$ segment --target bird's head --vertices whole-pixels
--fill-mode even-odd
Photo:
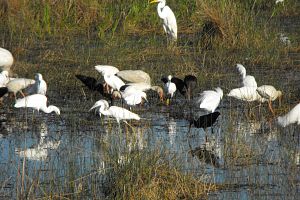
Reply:
[[[172,77],[172,75],[168,75],[168,81],[171,81]]]
[[[150,1],[150,4],[155,3],[166,3],[166,0],[154,0]]]
[[[36,73],[35,76],[35,80],[42,80],[43,78],[41,74],[40,73]]]

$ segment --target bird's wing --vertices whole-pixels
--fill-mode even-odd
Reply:
[[[126,84],[118,77],[114,75],[111,75],[109,78],[109,80],[105,80],[107,81],[105,82],[113,88],[118,90],[124,85]]]
[[[87,76],[81,75],[77,74],[79,75],[75,75],[77,79],[78,79],[86,86],[91,90],[93,91],[97,91],[101,94],[104,95],[103,84],[99,83],[95,78]]]
[[[124,80],[128,82],[137,83],[146,83],[150,84],[150,76],[145,72],[141,70],[123,70],[116,73],[116,77],[117,76]]]
[[[116,118],[123,119],[133,119],[140,120],[140,117],[136,114],[124,108],[119,107],[115,106],[111,106],[109,109],[110,113]]]
[[[175,83],[176,87],[183,96],[186,92],[186,85],[183,80],[180,79],[176,77],[172,77],[171,82]]]
[[[103,77],[105,75],[103,74],[111,75],[115,74],[120,71],[119,70],[119,69],[113,66],[107,65],[98,65],[96,66],[95,67],[95,68],[98,72],[102,74]]]
[[[29,107],[36,108],[38,109],[42,107],[46,107],[47,99],[47,97],[43,95],[39,94],[33,94],[35,95],[30,95],[20,99],[17,99],[15,105],[13,106],[17,108],[24,107]]]
[[[8,88],[6,87],[0,87],[0,98],[4,96],[8,91]]]

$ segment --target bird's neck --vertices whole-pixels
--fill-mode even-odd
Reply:
[[[55,106],[49,106],[47,107],[43,107],[39,110],[41,110],[46,113],[50,113],[53,112],[57,113],[57,112],[59,109]]]
[[[166,16],[162,11],[165,6],[166,6],[165,3],[166,2],[162,2],[158,3],[157,7],[157,11],[160,18],[162,18],[162,19],[166,17]]]
[[[101,114],[106,115],[111,115],[109,111],[107,110],[109,109],[105,109],[102,105],[99,110]]]

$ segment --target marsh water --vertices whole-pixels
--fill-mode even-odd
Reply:
[[[0,161],[0,199],[16,199],[21,190],[31,191],[30,185],[34,183],[40,186],[35,190],[36,198],[43,197],[49,191],[69,191],[75,193],[84,189],[86,198],[104,199],[105,171],[107,167],[107,151],[115,151],[119,163],[126,162],[126,153],[133,150],[153,149],[169,153],[170,161],[179,166],[184,173],[190,173],[201,181],[208,183],[215,183],[221,185],[220,189],[209,194],[209,199],[299,199],[300,187],[300,126],[292,125],[286,128],[279,128],[268,111],[266,104],[259,113],[255,103],[248,105],[225,96],[218,109],[222,113],[214,126],[205,130],[196,128],[192,126],[190,132],[188,119],[190,115],[198,116],[203,114],[194,100],[190,102],[178,93],[169,107],[162,104],[154,94],[149,95],[149,102],[142,106],[133,107],[133,111],[141,116],[141,122],[130,121],[130,126],[123,123],[119,126],[115,120],[88,111],[95,101],[99,100],[101,96],[91,92],[73,77],[67,77],[70,83],[69,87],[60,87],[60,82],[50,85],[48,95],[50,103],[61,108],[61,118],[53,114],[47,114],[34,112],[30,109],[14,109],[12,100],[5,100],[6,104],[1,108]],[[299,98],[300,69],[299,64],[300,56],[296,54],[290,54],[291,61],[287,67],[279,70],[259,68],[262,73],[255,73],[256,79],[280,86],[280,90],[287,91],[286,97]],[[233,88],[237,82],[232,71],[220,70],[224,73],[218,84],[227,88]],[[76,49],[79,45],[78,54],[85,49],[101,48],[78,42],[71,49]],[[31,49],[30,57],[22,58],[32,63],[38,62],[31,56],[42,50],[37,46]],[[300,26],[294,27],[284,21],[282,31],[298,31]],[[66,64],[66,70],[74,70],[83,74],[90,70],[94,70],[92,66],[85,69],[73,69],[71,65]],[[50,45],[42,48],[51,50],[56,51],[57,47]],[[124,51],[129,51],[134,48],[130,42]],[[53,59],[51,64],[58,65],[62,61]],[[270,73],[278,73],[269,79],[264,77]],[[199,87],[195,93],[201,92],[205,87]],[[255,114],[248,113],[248,107],[255,107],[250,111]],[[167,64],[163,61],[156,61],[162,65]],[[121,101],[116,101],[115,105],[121,105]],[[299,38],[294,38],[294,42],[299,42]],[[278,104],[274,102],[274,107],[278,108]],[[90,191],[99,191],[95,195]],[[162,84],[157,79],[156,84]],[[290,100],[286,100],[286,106]],[[47,76],[44,71],[46,81]]]

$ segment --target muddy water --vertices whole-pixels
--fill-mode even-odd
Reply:
[[[149,98],[150,103],[143,106],[132,109],[142,117],[141,123],[131,122],[131,127],[121,123],[120,128],[115,121],[106,117],[101,117],[88,110],[99,97],[88,94],[88,90],[84,89],[86,96],[81,91],[80,83],[68,90],[69,95],[63,95],[65,90],[50,90],[51,102],[62,109],[62,119],[52,114],[34,113],[29,109],[13,109],[11,103],[1,108],[0,161],[0,197],[8,199],[17,198],[23,192],[21,188],[26,188],[26,192],[37,197],[43,197],[51,191],[77,193],[84,187],[86,197],[93,197],[92,191],[98,191],[97,196],[101,197],[103,189],[102,187],[106,180],[104,174],[107,167],[107,151],[116,151],[119,163],[126,162],[126,152],[136,149],[157,149],[169,153],[171,162],[176,160],[183,172],[191,173],[204,182],[220,184],[220,190],[209,195],[210,199],[263,199],[267,198],[284,199],[297,199],[300,191],[300,126],[293,125],[283,129],[277,126],[273,119],[269,119],[270,115],[265,106],[261,114],[257,114],[258,109],[254,109],[255,117],[247,114],[247,106],[237,101],[225,97],[219,108],[221,115],[214,127],[205,130],[192,127],[189,132],[188,116],[193,115],[197,116],[202,114],[196,105],[186,101],[182,96],[178,94],[170,107],[159,104],[156,97]],[[298,54],[290,54],[294,62],[286,68],[296,67],[293,72],[281,68],[281,75],[269,80],[276,80],[276,85],[281,85],[282,90],[288,91],[288,96],[295,99],[299,90],[299,75]],[[263,74],[257,75],[257,79],[262,82],[270,69],[261,69]],[[36,191],[29,192],[32,184],[38,185]],[[120,101],[115,103],[120,106]],[[193,107],[191,111],[189,103]]]

